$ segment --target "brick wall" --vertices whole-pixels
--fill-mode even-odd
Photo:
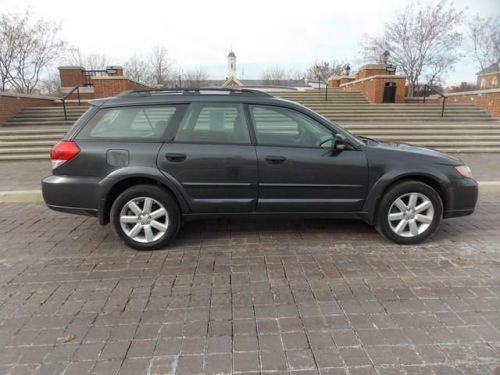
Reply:
[[[37,106],[53,106],[55,98],[32,95],[16,94],[4,93],[0,93],[0,127],[11,117],[21,110],[26,107]]]
[[[75,66],[62,66],[58,68],[60,77],[61,87],[67,87],[84,86],[84,74],[83,76],[84,71],[83,67]]]
[[[377,76],[370,76],[370,77],[353,81],[340,85],[341,88],[346,91],[355,91],[363,93],[371,103],[382,103],[383,101],[384,86],[386,82],[392,82],[396,84],[396,92],[395,103],[405,103],[405,87],[406,77],[402,76],[388,75],[379,75]]]
[[[457,93],[452,93],[448,94],[447,103],[469,104],[474,104],[479,106],[490,113],[494,116],[500,117],[500,89],[491,89],[489,90],[480,90],[467,92]]]
[[[94,97],[99,98],[113,96],[117,95],[124,91],[136,89],[147,89],[148,87],[144,85],[123,77],[113,76],[115,77],[93,77],[92,81],[94,88]]]

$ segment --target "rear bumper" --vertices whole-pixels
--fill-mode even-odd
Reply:
[[[41,183],[43,199],[48,207],[54,210],[64,212],[83,215],[97,216],[98,212],[98,208],[97,204],[98,200],[97,195],[100,179],[92,177],[76,177],[51,175],[44,178]]]
[[[466,178],[458,179],[452,180],[450,185],[447,190],[447,201],[445,205],[444,218],[449,218],[469,215],[473,213],[478,199],[478,184],[474,179]]]

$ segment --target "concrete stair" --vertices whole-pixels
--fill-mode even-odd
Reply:
[[[314,90],[305,92],[281,92],[275,94],[286,99],[296,101],[320,113],[355,134],[388,141],[411,143],[431,147],[447,152],[500,152],[500,122],[477,106],[451,104],[446,106],[445,116],[441,117],[441,104],[371,104],[360,92],[346,92],[338,90],[330,90],[326,101],[324,91]],[[87,107],[67,106],[68,120],[64,120],[63,108],[59,106],[52,107],[34,107],[26,108],[8,121],[0,130],[0,160],[47,160],[52,146],[61,139],[69,127],[83,114]]]
[[[352,133],[382,140],[409,143],[435,148],[445,152],[500,152],[500,121],[479,107],[474,105],[446,104],[444,115],[441,118],[441,104],[422,103],[410,104],[372,104],[359,92],[348,92],[333,89],[328,91],[328,99],[325,99],[325,90],[317,90],[301,92],[277,92],[273,94],[285,99],[298,102],[313,110],[318,112],[330,120],[337,123]]]
[[[46,126],[54,127],[58,126],[69,127],[89,108],[85,106],[75,106],[67,107],[67,120],[65,119],[63,107],[57,106],[52,107],[29,107],[25,108],[7,121],[4,125],[5,129],[13,126],[17,127]]]
[[[11,127],[11,129],[5,128],[0,130],[0,161],[19,160],[36,160],[40,159],[47,160],[52,146],[63,137],[68,128],[62,126],[58,128],[51,128],[27,129],[15,127]]]

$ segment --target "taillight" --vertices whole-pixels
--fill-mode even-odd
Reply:
[[[68,141],[62,140],[55,144],[50,152],[50,156],[53,170],[68,161],[77,155],[80,151],[80,149],[76,143],[72,141]]]

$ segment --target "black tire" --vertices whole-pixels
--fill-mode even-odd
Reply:
[[[181,221],[180,211],[176,201],[170,193],[160,186],[145,184],[141,184],[129,188],[121,193],[115,200],[111,208],[110,217],[113,230],[117,236],[125,242],[127,246],[137,250],[155,250],[165,248],[176,235],[180,227]],[[126,204],[133,199],[141,197],[147,197],[152,198],[163,205],[168,214],[168,225],[166,231],[157,239],[151,242],[146,243],[137,241],[128,236],[123,229],[120,222],[120,215]]]
[[[407,245],[422,243],[431,237],[439,227],[443,214],[443,206],[442,201],[438,193],[430,186],[422,182],[411,180],[405,180],[393,186],[385,193],[381,199],[376,218],[376,228],[386,238],[398,244]],[[389,220],[389,211],[398,198],[410,193],[418,193],[428,198],[432,204],[434,212],[432,220],[424,231],[412,237],[406,237],[395,232],[391,227]]]

